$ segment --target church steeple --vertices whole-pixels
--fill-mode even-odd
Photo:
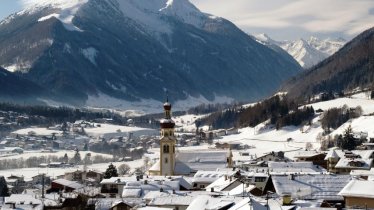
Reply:
[[[167,95],[166,101],[163,105],[165,115],[163,119],[160,120],[161,133],[160,146],[160,175],[174,175],[175,161],[175,151],[176,139],[174,135],[174,131],[175,123],[172,119],[171,116],[171,106],[172,108]]]

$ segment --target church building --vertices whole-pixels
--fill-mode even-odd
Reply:
[[[232,155],[231,151],[225,150],[217,150],[189,151],[176,153],[176,146],[177,140],[174,133],[175,122],[171,119],[171,109],[172,107],[168,100],[163,104],[165,117],[160,120],[160,125],[161,129],[160,134],[160,155],[159,159],[148,171],[149,175],[173,176],[174,175],[190,175],[194,174],[198,170],[210,170],[220,168],[228,167],[232,167]]]

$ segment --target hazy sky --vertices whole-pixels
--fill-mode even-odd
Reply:
[[[193,3],[202,11],[218,16],[223,17],[233,22],[243,30],[250,33],[266,33],[272,37],[279,40],[286,39],[294,39],[302,37],[306,38],[312,35],[323,37],[338,37],[351,38],[366,29],[374,26],[374,0],[189,0]],[[0,20],[11,14],[22,9],[21,0],[0,0]]]
[[[293,39],[313,35],[325,37],[335,37],[340,36],[346,38],[351,38],[366,29],[374,26],[374,0],[191,0],[200,10],[226,18],[232,21],[244,31],[252,33],[266,33],[277,39]]]

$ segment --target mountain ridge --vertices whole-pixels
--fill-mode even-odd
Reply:
[[[292,41],[276,41],[271,38],[266,34],[258,34],[253,36],[262,44],[268,43],[279,46],[290,54],[304,69],[308,69],[322,61],[336,52],[347,42],[344,39],[340,38],[335,39],[329,38],[322,40],[316,37],[312,36],[306,40],[302,38]]]
[[[228,96],[237,100],[254,100],[272,93],[280,83],[300,71],[300,67],[291,57],[259,44],[229,21],[201,12],[188,1],[184,0],[167,1],[163,0],[154,1],[146,0],[91,0],[87,1],[75,0],[70,4],[58,4],[61,0],[56,1],[57,6],[53,7],[44,0],[39,7],[23,11],[0,25],[0,55],[0,66],[9,67],[18,74],[44,87],[63,99],[83,106],[88,98],[104,94],[115,98],[132,101],[147,99],[163,100],[166,88],[175,100],[182,100],[191,96],[197,98],[201,96],[212,101],[217,96]],[[184,13],[179,12],[176,19],[174,11],[180,11],[182,7],[188,7]],[[124,5],[129,7],[132,11],[124,10]],[[16,40],[24,40],[21,44]],[[74,2],[80,6],[76,8]],[[162,24],[162,28],[156,27]]]

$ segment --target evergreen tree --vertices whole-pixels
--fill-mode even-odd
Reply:
[[[68,157],[67,153],[66,152],[63,158],[63,162],[65,163],[68,163],[69,158]]]
[[[111,163],[106,170],[104,174],[104,178],[107,179],[111,178],[112,177],[118,177],[118,175],[117,168]]]
[[[374,99],[374,90],[372,91],[371,92],[371,99]]]
[[[0,197],[4,197],[9,196],[9,189],[8,189],[6,181],[4,177],[2,176],[0,176]]]
[[[74,164],[79,164],[81,161],[81,157],[78,149],[77,148],[73,158]]]
[[[355,139],[353,135],[353,132],[350,124],[347,129],[344,132],[342,145],[342,149],[353,150],[355,149],[356,145]]]

